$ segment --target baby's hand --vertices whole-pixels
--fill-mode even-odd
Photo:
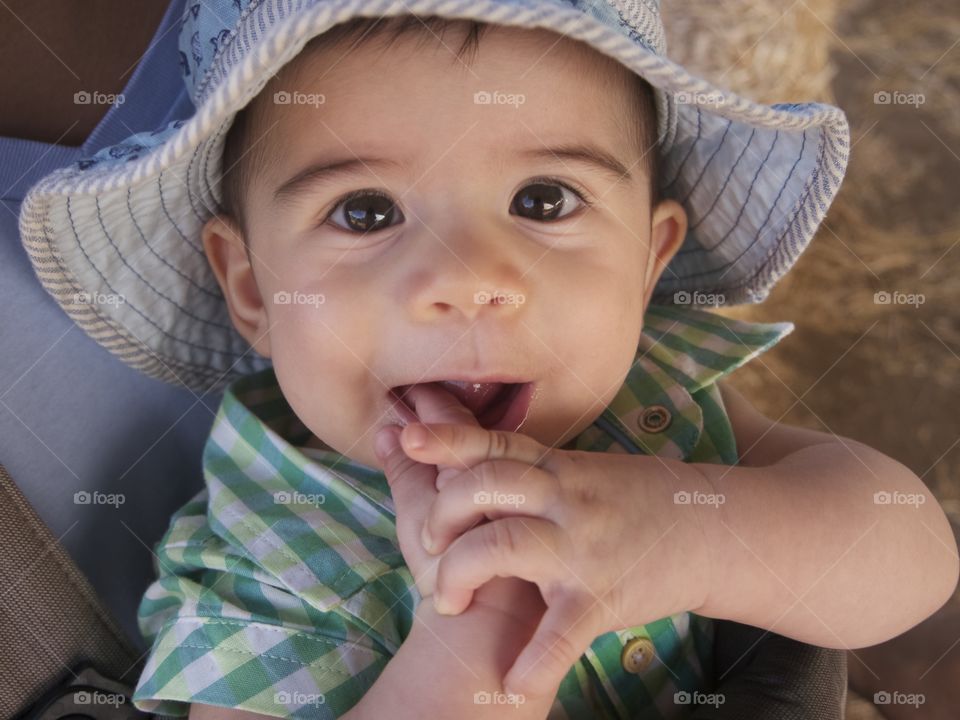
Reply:
[[[435,554],[441,554],[433,596],[440,612],[458,614],[470,604],[474,590],[498,575],[523,578],[537,584],[548,607],[538,629],[505,678],[507,692],[537,695],[556,685],[598,635],[702,607],[714,573],[702,523],[715,521],[716,506],[684,500],[709,497],[711,488],[703,475],[685,463],[650,456],[556,450],[518,433],[488,431],[476,425],[433,424],[426,428],[414,423],[402,430],[401,441],[408,455],[420,462],[462,467],[461,472],[438,479],[440,488],[424,523],[425,545]],[[416,446],[416,431],[422,430],[424,445]]]
[[[424,549],[421,541],[424,518],[437,495],[436,484],[460,473],[460,468],[442,463],[424,464],[408,456],[400,445],[397,437],[401,428],[395,425],[383,433],[388,436],[381,458],[395,504],[398,540],[401,551],[423,599],[430,600],[435,588],[436,573],[439,560]],[[474,600],[518,618],[529,625],[531,635],[546,609],[537,587],[531,583],[517,578],[497,578],[476,590]],[[426,423],[457,423],[482,429],[474,416],[455,396],[435,384],[411,388],[407,395],[420,421]]]

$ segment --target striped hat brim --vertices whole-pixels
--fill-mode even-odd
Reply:
[[[221,147],[234,117],[311,38],[356,16],[431,15],[550,30],[587,44],[642,76],[654,87],[662,158],[660,183],[663,195],[679,200],[688,212],[689,230],[681,248],[665,270],[651,298],[653,303],[728,304],[760,302],[806,247],[840,186],[848,160],[849,129],[841,109],[820,103],[763,105],[715,86],[665,57],[659,15],[645,11],[646,3],[622,3],[635,13],[625,30],[622,8],[591,2],[584,8],[558,1],[472,0],[345,0],[341,2],[268,0],[251,5],[240,17],[229,42],[215,58],[197,95],[197,113],[156,131],[137,134],[86,159],[48,175],[30,190],[21,206],[20,234],[40,282],[82,329],[125,362],[150,376],[198,390],[218,390],[235,378],[265,368],[270,362],[256,354],[231,324],[226,304],[200,245],[200,228],[220,207]]]

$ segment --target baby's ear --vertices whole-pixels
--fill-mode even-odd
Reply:
[[[673,199],[663,199],[652,209],[651,218],[650,249],[645,277],[649,278],[646,291],[645,308],[658,281],[672,258],[680,248],[686,236],[688,224],[687,214],[682,205]]]
[[[207,221],[202,230],[202,243],[208,261],[226,300],[233,325],[243,338],[263,357],[270,357],[269,337],[266,331],[269,324],[262,297],[255,278],[250,258],[241,230],[236,222],[224,215],[215,215]]]

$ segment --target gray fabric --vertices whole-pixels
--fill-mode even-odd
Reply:
[[[843,720],[845,712],[847,683],[847,660],[845,651],[813,646],[750,626],[728,621],[718,621],[716,625],[716,691],[723,694],[726,702],[716,705],[699,705],[689,720]]]
[[[25,189],[52,170],[141,129],[148,129],[193,110],[180,77],[176,51],[176,27],[184,0],[173,0],[149,50],[123,91],[128,102],[111,109],[81,149],[10,138],[0,138],[0,358],[0,461],[15,479],[21,491],[90,582],[132,642],[143,649],[136,622],[136,610],[143,592],[155,575],[150,547],[165,532],[170,514],[202,487],[200,454],[220,398],[212,394],[201,403],[188,390],[152,380],[131,369],[81,331],[43,289],[32,270],[18,233],[17,217]],[[75,492],[124,493],[125,501],[120,507],[74,503]]]

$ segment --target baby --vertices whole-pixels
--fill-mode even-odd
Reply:
[[[719,271],[701,284],[671,285],[694,250],[683,242],[708,228],[722,239],[754,222],[767,259],[776,248],[772,225],[812,187],[827,205],[835,188],[814,169],[830,149],[802,131],[769,133],[766,147],[731,122],[720,136],[695,123],[676,128],[665,120],[667,107],[643,78],[588,44],[547,29],[401,18],[351,20],[287,51],[281,69],[247,90],[243,108],[187,166],[171,139],[182,123],[160,137],[188,180],[155,175],[173,201],[151,203],[114,182],[94,187],[104,206],[171,218],[183,252],[136,258],[137,276],[168,262],[196,270],[151,286],[197,321],[190,361],[157,354],[139,366],[159,377],[216,375],[225,355],[233,372],[204,453],[205,489],[175,515],[157,550],[159,576],[140,605],[141,628],[153,645],[134,697],[139,709],[194,718],[293,717],[489,718],[687,717],[695,706],[724,703],[713,676],[711,619],[734,620],[826,648],[857,648],[895,637],[933,613],[952,594],[958,575],[956,547],[944,515],[918,476],[861,442],[768,420],[721,378],[788,335],[790,323],[747,323],[686,306],[683,288],[738,288]],[[193,35],[187,10],[183,66],[205,108],[216,106],[234,54],[258,42],[255,30]],[[258,357],[217,342],[217,317],[189,299],[201,285],[208,262],[235,330]],[[210,164],[223,169],[216,214],[201,210]],[[631,41],[656,49],[659,31],[633,27]],[[199,72],[207,52],[224,59],[226,70]],[[774,167],[777,148],[797,147],[792,163]],[[781,183],[780,195],[758,182],[762,170]],[[751,184],[738,207],[724,192]],[[264,8],[238,3],[239,21]],[[157,337],[185,327],[168,318]],[[808,241],[820,217],[799,224]],[[664,165],[668,133],[678,150]],[[71,222],[96,219],[76,207]],[[125,162],[143,158],[128,142]]]

